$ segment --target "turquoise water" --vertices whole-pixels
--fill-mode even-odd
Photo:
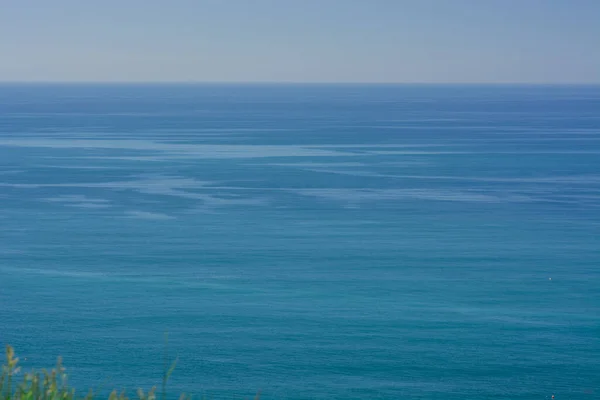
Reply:
[[[595,399],[600,397],[600,87],[453,86],[101,85],[3,85],[0,94],[0,342],[15,345],[26,366],[46,367],[62,354],[73,383],[85,386],[147,387],[160,382],[165,332],[169,331],[170,353],[180,359],[170,389],[217,398],[247,398],[260,389],[264,399],[354,398],[467,399]]]

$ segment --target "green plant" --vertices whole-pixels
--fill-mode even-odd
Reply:
[[[84,396],[78,396],[74,388],[68,385],[65,369],[62,365],[62,361],[59,357],[56,367],[50,370],[34,371],[24,374],[20,383],[15,383],[14,378],[20,373],[19,360],[15,355],[14,350],[11,346],[6,346],[6,364],[2,366],[2,370],[0,378],[0,400],[95,400],[95,393],[91,390]],[[165,369],[162,384],[162,400],[166,400],[166,390],[167,382],[175,367],[176,361],[169,366],[168,361],[168,352],[165,352]],[[137,389],[137,400],[156,400],[156,387],[147,392]],[[131,400],[125,393],[114,390],[110,394],[107,400]],[[182,394],[179,400],[189,400],[188,396]]]

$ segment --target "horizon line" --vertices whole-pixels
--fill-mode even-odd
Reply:
[[[97,81],[91,80],[57,81],[32,80],[16,81],[8,81],[0,80],[0,85],[33,85],[37,84],[56,85],[163,85],[314,85],[340,85],[348,86],[353,85],[364,86],[368,85],[377,86],[431,86],[435,85],[442,86],[600,86],[600,81],[596,82],[488,82],[484,81],[480,82],[430,82],[426,81],[420,82],[393,82],[359,81],[354,82],[342,81],[236,81],[136,81],[106,80]]]

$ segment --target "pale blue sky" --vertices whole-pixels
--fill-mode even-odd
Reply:
[[[186,81],[209,82],[458,82],[600,83],[600,0],[89,0],[0,0],[0,81]]]

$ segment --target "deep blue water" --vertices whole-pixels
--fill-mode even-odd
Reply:
[[[589,399],[600,399],[600,87],[493,86],[77,85],[1,85],[0,98],[0,342],[14,345],[27,366],[46,367],[62,354],[72,382],[85,386],[149,387],[160,382],[165,332],[169,331],[170,353],[180,357],[170,389],[219,398],[247,398],[260,389],[264,399],[354,398],[465,399]]]

